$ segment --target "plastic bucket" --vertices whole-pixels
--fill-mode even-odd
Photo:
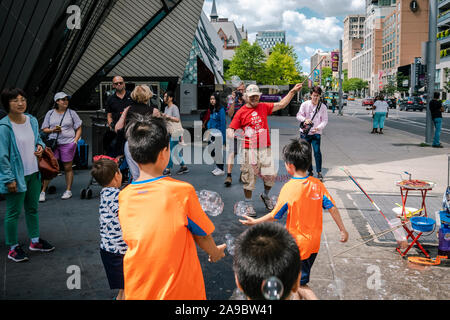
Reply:
[[[403,227],[400,227],[392,231],[397,242],[399,247],[402,249],[406,248],[408,245],[405,229],[404,231]],[[393,228],[401,225],[402,223],[401,219],[396,218],[389,221],[390,227]]]
[[[435,223],[436,223],[434,219],[426,217],[411,217],[410,220],[412,227],[415,231],[422,232],[429,232],[433,230],[434,228]]]

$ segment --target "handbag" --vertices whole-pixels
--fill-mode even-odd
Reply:
[[[56,138],[49,139],[50,134],[42,131],[41,133],[41,137],[43,141],[47,147],[51,148],[52,151],[56,151],[55,150],[57,146],[57,141],[59,137],[60,133],[59,131],[56,137]],[[61,120],[59,127],[61,127],[63,121],[68,109],[67,108]],[[52,114],[50,116],[53,114],[53,111]]]
[[[171,136],[177,136],[182,135],[184,130],[182,126],[181,121],[180,122],[176,122],[168,120],[166,122],[166,126],[168,131]]]
[[[58,175],[60,169],[59,166],[58,161],[55,157],[50,147],[46,147],[44,150],[42,155],[38,162],[39,171],[40,171],[43,180],[50,180],[54,178]]]

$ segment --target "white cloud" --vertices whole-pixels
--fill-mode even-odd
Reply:
[[[302,69],[302,71],[308,73],[310,72],[311,66],[310,59],[304,58],[306,59],[303,59],[301,63]]]

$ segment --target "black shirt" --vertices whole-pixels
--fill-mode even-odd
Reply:
[[[442,113],[441,111],[442,105],[441,101],[440,101],[433,99],[430,103],[430,109],[432,117],[432,119],[438,118],[442,118]]]
[[[107,114],[111,112],[113,120],[113,125],[115,125],[120,118],[122,113],[123,113],[124,109],[133,104],[133,100],[131,98],[131,94],[128,90],[126,92],[123,99],[121,99],[115,94],[109,97],[108,98],[107,100],[105,109]]]

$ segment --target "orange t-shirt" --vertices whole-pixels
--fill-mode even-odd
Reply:
[[[281,190],[277,203],[271,214],[276,220],[280,220],[287,212],[286,228],[296,240],[300,250],[301,261],[309,258],[311,254],[319,252],[322,229],[322,221],[323,209],[327,210],[335,206],[334,201],[321,181],[313,177],[306,178],[294,178],[285,184]]]
[[[119,217],[124,239],[128,246],[124,259],[124,266],[125,296],[127,300],[205,300],[206,296],[203,275],[193,235],[207,236],[214,231],[214,226],[202,209],[194,188],[190,184],[167,177],[161,177],[151,180],[133,183],[125,188],[119,195]]]

